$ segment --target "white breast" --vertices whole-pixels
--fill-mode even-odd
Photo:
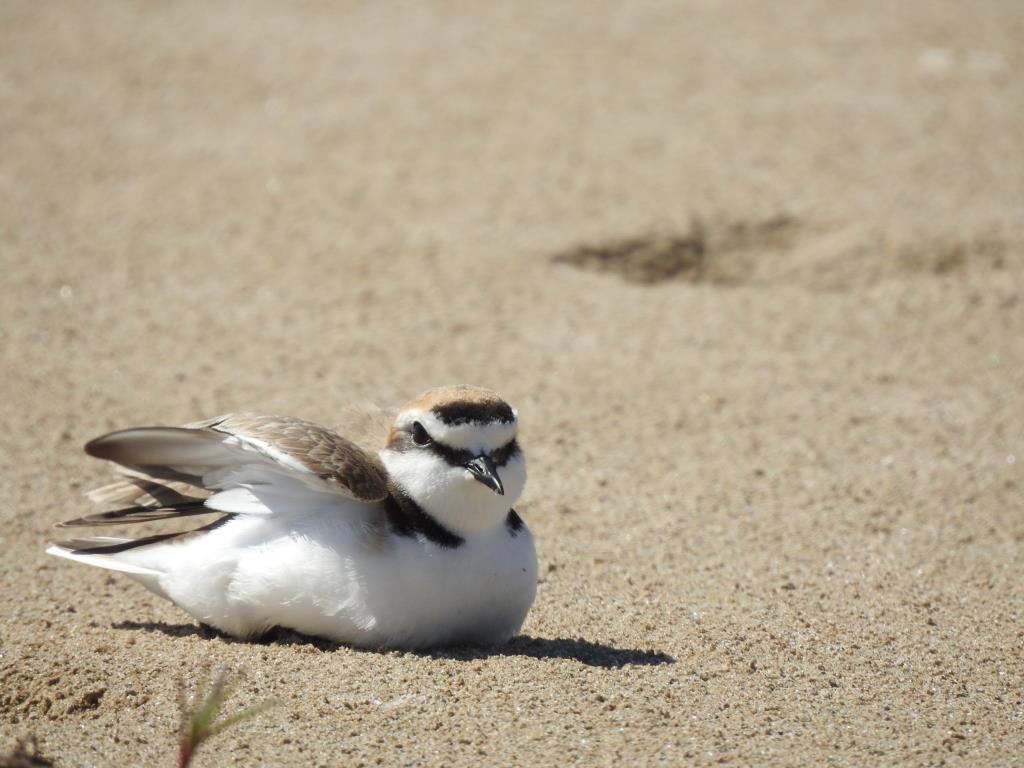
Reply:
[[[443,549],[411,538],[397,539],[394,555],[373,562],[367,569],[368,578],[362,590],[363,608],[375,622],[367,633],[374,638],[369,644],[403,647],[421,647],[459,642],[496,643],[507,641],[519,630],[534,599],[537,579],[537,563],[532,534],[523,526],[513,536],[504,525],[487,534],[468,538],[459,548]]]

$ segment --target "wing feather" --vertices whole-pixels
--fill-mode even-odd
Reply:
[[[180,428],[158,427],[136,428],[110,433],[87,443],[86,450],[89,454],[124,466],[142,468],[149,476],[168,471],[184,478],[203,478],[220,470],[231,470],[262,461],[306,481],[321,481],[332,491],[365,502],[382,501],[387,495],[387,473],[378,458],[332,431],[300,419],[242,413],[233,414]],[[210,488],[206,482],[197,482],[200,487]]]
[[[86,495],[93,502],[103,507],[157,507],[170,506],[204,499],[210,493],[191,482],[164,479],[158,480],[151,477],[133,474],[110,484],[89,491]]]
[[[380,501],[387,497],[387,473],[378,458],[333,431],[301,419],[243,413],[226,417],[210,424],[209,429],[232,437],[242,446],[258,452],[287,469],[311,473],[335,487],[336,492],[344,493],[362,501]]]
[[[61,523],[57,527],[72,527],[128,524],[219,512],[234,514],[272,514],[265,498],[298,498],[299,503],[285,506],[302,510],[302,493],[335,495],[366,503],[381,501],[388,495],[386,471],[378,458],[332,431],[300,419],[243,413],[228,415],[180,427],[142,427],[113,432],[90,441],[84,448],[89,455],[115,463],[127,477],[89,493],[90,498],[108,510]]]

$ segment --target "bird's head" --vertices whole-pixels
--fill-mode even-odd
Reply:
[[[460,536],[482,533],[503,523],[513,503],[520,497],[526,481],[525,460],[516,440],[518,424],[516,411],[490,390],[467,386],[449,386],[428,391],[403,407],[391,428],[386,447],[379,453],[392,480],[400,489],[443,526]]]

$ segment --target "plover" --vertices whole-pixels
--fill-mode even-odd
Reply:
[[[537,565],[533,536],[513,508],[526,482],[525,459],[517,441],[517,412],[493,392],[476,387],[453,386],[430,390],[404,406],[390,428],[385,446],[376,456],[330,430],[300,419],[240,413],[178,427],[145,427],[112,432],[86,444],[87,454],[116,463],[124,478],[88,494],[108,510],[58,524],[62,528],[124,524],[219,513],[217,520],[189,531],[134,538],[93,537],[54,543],[48,553],[123,573],[185,610],[197,620],[236,637],[255,638],[277,626],[361,647],[421,648],[465,642],[491,644],[505,642],[520,629],[536,593]]]

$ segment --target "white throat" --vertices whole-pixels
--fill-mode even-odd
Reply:
[[[392,480],[403,491],[427,513],[448,530],[463,538],[487,532],[504,523],[511,508],[522,493],[526,480],[525,461],[521,452],[497,470],[504,487],[505,495],[499,495],[474,478],[467,468],[451,465],[428,450],[397,451],[385,449],[378,453]]]

